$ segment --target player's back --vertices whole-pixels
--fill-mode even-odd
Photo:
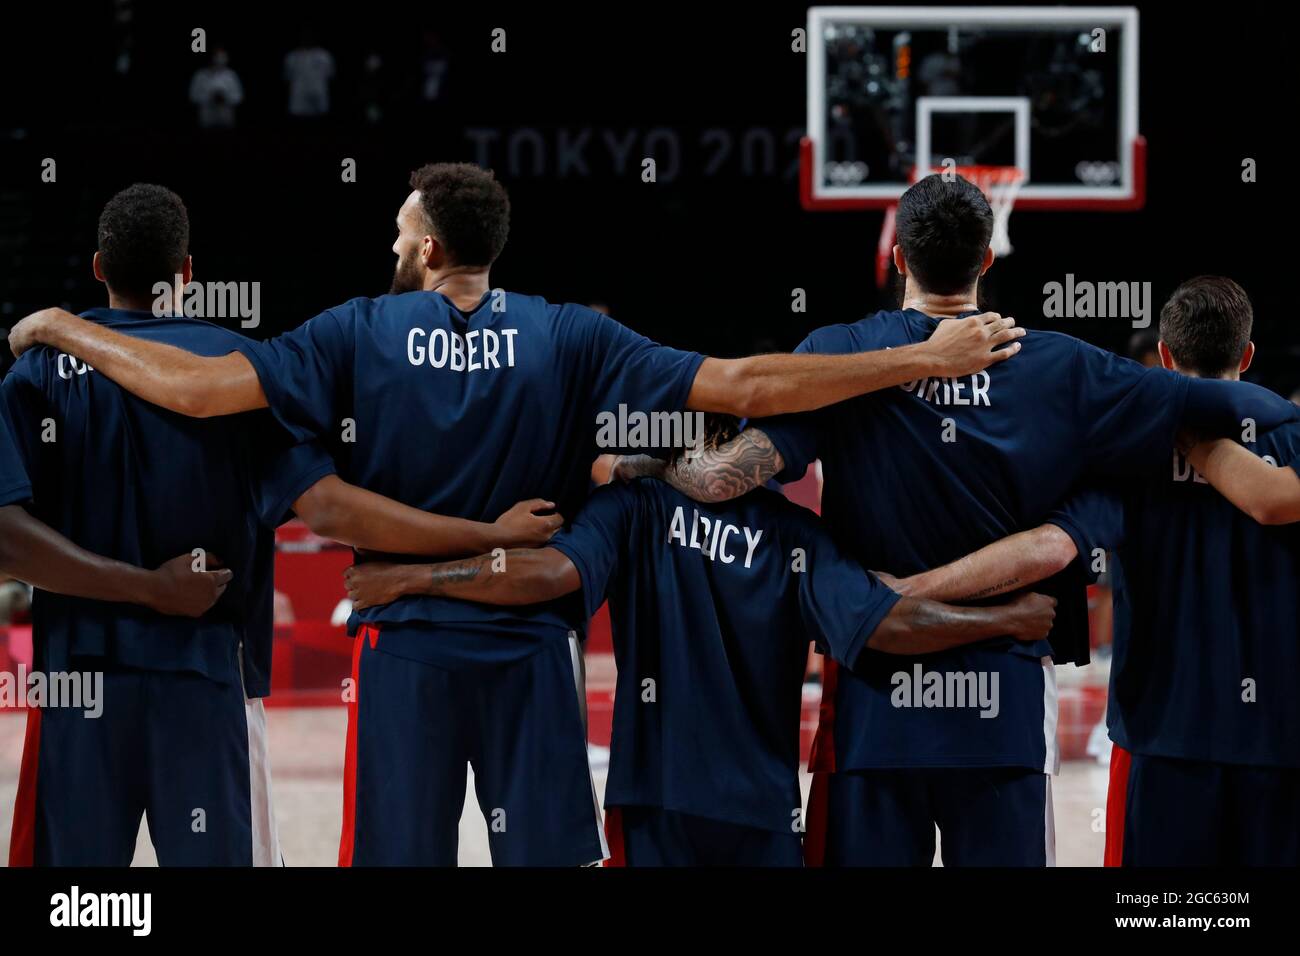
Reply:
[[[649,479],[597,490],[571,530],[552,543],[572,559],[583,577],[584,594],[591,610],[608,594],[618,673],[607,805],[649,805],[788,833],[800,803],[797,778],[802,683],[809,641],[816,640],[843,660],[852,660],[899,597],[842,554],[814,514],[763,488],[726,503],[699,504],[663,483]]]
[[[881,391],[816,413],[760,422],[787,462],[782,480],[795,479],[812,459],[821,458],[823,473],[822,515],[840,544],[866,566],[904,576],[937,567],[1041,521],[1083,474],[1128,470],[1167,455],[1186,399],[1186,379],[1164,370],[1148,370],[1065,335],[1030,330],[1017,357],[961,379],[928,379]],[[833,744],[830,722],[823,721],[818,752],[844,769],[890,766],[1018,766],[1054,770],[1056,763],[1053,646],[1046,641],[1021,643],[1005,638],[916,659],[866,654],[851,678],[837,683]],[[854,324],[818,329],[799,350],[840,354],[924,342],[940,321],[915,310],[878,313]],[[946,681],[976,676],[999,690],[994,708],[899,707],[897,675],[942,672]],[[1087,661],[1087,645],[1082,573],[1071,567],[1061,580],[1036,586],[1062,600],[1053,637],[1059,659]]]
[[[470,311],[463,311],[439,292],[415,292],[350,301],[315,318],[289,334],[244,351],[258,372],[272,410],[299,438],[325,436],[347,480],[420,509],[491,523],[517,501],[535,497],[552,500],[567,518],[578,512],[588,492],[590,463],[596,455],[597,413],[617,410],[619,403],[641,412],[682,408],[702,356],[662,348],[590,309],[492,289]],[[409,597],[360,615],[368,623],[450,623],[491,628],[520,622],[563,633],[585,626],[577,601],[522,608],[500,608],[426,597]],[[405,652],[449,664],[485,645],[478,636],[468,636],[463,647],[425,641]],[[521,654],[536,644],[525,640]]]
[[[250,487],[252,440],[275,425],[264,413],[198,421],[144,403],[70,355],[43,348],[24,354],[4,382],[4,401],[31,471],[35,515],[88,550],[149,569],[196,548],[224,561],[235,573],[230,587],[213,609],[198,620],[167,617],[135,605],[110,605],[40,592],[34,610],[41,666],[66,670],[76,656],[106,657],[128,666],[165,670],[193,670],[224,681],[238,678],[237,650],[252,603],[266,597],[253,579],[270,571],[264,558],[272,539],[255,518]],[[231,352],[236,335],[209,323],[184,318],[156,318],[146,312],[96,308],[84,316],[123,333],[172,344],[200,354],[219,355]]]
[[[1178,376],[1162,370],[1135,373],[1135,364],[1058,333],[1029,331],[1016,358],[960,379],[924,379],[835,406],[821,413],[818,447],[824,470],[823,513],[834,528],[870,529],[870,535],[855,534],[855,550],[868,565],[906,575],[938,566],[1036,522],[1067,494],[1083,470],[1104,474],[1117,457],[1112,425],[1123,421],[1123,448],[1153,460],[1169,449],[1179,409],[1143,407],[1148,395],[1176,405],[1182,395]],[[939,321],[914,310],[878,314],[852,325],[821,329],[808,339],[813,351],[848,352],[900,346],[926,340]],[[1108,379],[1127,383],[1115,390]]]
[[[1115,572],[1115,642],[1108,721],[1113,740],[1129,751],[1176,758],[1274,766],[1300,766],[1300,595],[1300,529],[1293,525],[1266,528],[1238,510],[1177,456],[1149,481],[1122,496],[1124,535]],[[1282,466],[1300,457],[1300,425],[1284,425],[1264,433],[1248,449]]]

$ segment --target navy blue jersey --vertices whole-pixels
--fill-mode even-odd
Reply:
[[[30,482],[24,465],[2,409],[0,407],[0,507],[8,505],[23,503],[31,499],[32,491]]]
[[[1300,594],[1300,526],[1262,527],[1220,495],[1177,454],[1145,482],[1090,488],[1075,496],[1048,519],[1070,533],[1083,555],[1098,549],[1117,549],[1119,559],[1112,568],[1115,615],[1108,723],[1112,739],[1130,753],[1237,764],[1300,767]],[[1264,433],[1248,448],[1276,465],[1300,455],[1300,425],[1287,424]]]
[[[326,453],[310,445],[296,445],[266,412],[204,420],[187,418],[140,401],[72,356],[43,347],[24,354],[2,383],[3,405],[32,485],[32,514],[87,550],[148,569],[200,547],[233,570],[233,582],[212,610],[198,620],[162,616],[142,606],[109,604],[39,592],[33,609],[38,667],[64,671],[81,657],[104,657],[132,668],[194,672],[228,683],[239,680],[238,646],[244,643],[244,678],[249,696],[269,694],[273,597],[273,530],[303,491],[335,469]],[[222,355],[238,347],[241,337],[217,326],[189,318],[155,318],[149,313],[96,308],[83,317],[128,335],[167,343],[203,355]]]
[[[490,523],[519,500],[538,496],[555,502],[566,517],[577,513],[588,491],[590,466],[597,449],[597,414],[623,406],[641,412],[682,410],[703,356],[661,347],[603,315],[576,305],[552,305],[539,298],[493,291],[465,314],[440,293],[420,292],[355,299],[319,315],[287,335],[242,349],[257,371],[272,411],[300,438],[323,436],[339,454],[340,474],[353,483],[424,510]],[[457,623],[454,637],[383,642],[388,652],[450,666],[458,662],[526,656],[546,641],[585,627],[578,600],[524,608],[494,607],[414,595],[359,614],[366,623]]]
[[[551,541],[579,570],[587,612],[593,614],[608,595],[618,674],[610,771],[605,804],[652,806],[790,834],[800,802],[798,778],[801,687],[810,639],[850,666],[860,656],[868,638],[900,598],[842,552],[813,513],[764,488],[722,504],[699,504],[664,484],[649,479],[597,489],[570,529]]]
[[[1195,381],[1165,370],[1149,369],[1059,333],[1030,331],[1017,358],[960,379],[922,379],[811,413],[759,421],[786,461],[781,480],[797,480],[815,457],[823,460],[823,516],[843,547],[866,566],[905,576],[943,565],[1010,534],[1038,525],[1083,475],[1128,475],[1166,460],[1181,420],[1228,432],[1247,414],[1269,424],[1292,419],[1296,409],[1274,394],[1243,383]],[[917,766],[1051,766],[1054,709],[1041,660],[1053,650],[1047,641],[1028,645],[1007,638],[928,657],[914,666],[943,673],[944,682],[970,675],[998,676],[1000,716],[972,708],[895,706],[897,660],[866,660],[839,684],[833,748],[840,769]],[[917,343],[929,338],[939,321],[915,310],[878,313],[854,324],[818,329],[798,347],[802,352],[849,353]],[[1058,661],[1087,661],[1080,612],[1069,615],[1072,639],[1056,645]],[[1057,595],[1082,606],[1082,572],[1074,566],[1075,584]]]

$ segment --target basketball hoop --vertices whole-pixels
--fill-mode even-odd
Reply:
[[[1021,186],[1025,179],[1025,171],[1015,166],[970,165],[931,170],[940,175],[950,171],[975,184],[986,195],[993,214],[993,228],[990,245],[997,257],[1005,257],[1013,251],[1009,238],[1009,218]],[[892,263],[892,250],[895,243],[895,224],[897,203],[887,207],[877,252],[876,274],[878,287],[885,288]],[[914,169],[910,180],[914,183],[920,178],[919,170]]]

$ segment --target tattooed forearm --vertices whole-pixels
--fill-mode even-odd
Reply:
[[[503,605],[521,605],[548,601],[580,589],[581,583],[575,567],[565,555],[553,548],[529,549],[525,548],[481,555],[473,558],[436,564],[429,568],[429,583],[425,592],[431,595]]]
[[[1018,577],[1011,577],[1001,582],[971,593],[960,596],[956,599],[958,603],[966,602],[1000,594],[1020,587],[1022,580]]]
[[[480,555],[473,558],[432,565],[429,594],[437,596],[454,596],[454,592],[449,589],[464,585],[469,582],[475,581],[491,562],[491,555]]]
[[[782,457],[768,437],[759,428],[749,428],[724,445],[679,458],[665,472],[665,479],[680,491],[698,501],[715,502],[729,500],[744,494],[768,481],[784,467]]]

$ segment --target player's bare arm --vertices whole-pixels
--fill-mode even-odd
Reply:
[[[1015,340],[1026,334],[1012,319],[991,312],[962,319],[943,320],[928,341],[898,348],[847,355],[775,354],[728,360],[709,358],[700,366],[687,400],[688,409],[753,418],[814,410],[864,394],[926,377],[953,377],[971,374],[1014,356],[1022,347]]]
[[[198,617],[207,612],[226,590],[233,573],[221,567],[211,555],[206,564],[213,570],[194,570],[194,557],[186,553],[151,571],[88,552],[34,518],[18,505],[0,507],[0,574],[16,578],[44,591],[92,600],[141,605],[170,616]]]
[[[321,479],[294,502],[294,512],[317,534],[363,550],[395,554],[424,555],[443,558],[481,554],[499,548],[526,548],[544,545],[563,525],[563,517],[554,511],[555,503],[533,498],[515,504],[492,524],[422,511],[348,483],[333,475]]]
[[[1187,454],[1190,465],[1228,500],[1259,523],[1266,525],[1289,524],[1300,520],[1300,475],[1291,467],[1275,467],[1230,439],[1220,439],[1196,444]]]
[[[961,603],[994,596],[1017,590],[1052,576],[1065,568],[1077,555],[1077,548],[1072,538],[1057,525],[1048,523],[1033,529],[1008,536],[945,565],[906,578],[897,578],[877,572],[878,576],[895,591],[906,596]]]
[[[766,355],[732,360],[706,359],[696,376],[686,404],[692,409],[753,417],[812,410],[869,392],[929,376],[956,376],[972,373],[1012,357],[1021,347],[1014,340],[1026,334],[1009,317],[987,313],[961,320],[945,320],[926,343],[854,355]],[[189,417],[211,417],[266,407],[266,398],[253,366],[238,352],[218,357],[198,356],[175,347],[121,335],[60,309],[50,308],[28,315],[11,330],[8,340],[15,357],[40,343],[78,357],[139,398]]]
[[[1024,642],[1045,639],[1054,622],[1056,599],[1039,594],[1028,592],[1003,605],[977,608],[958,607],[929,600],[903,597],[879,624],[867,642],[867,646],[884,653],[911,655],[931,653],[994,637],[1011,636]]]
[[[9,334],[10,349],[16,357],[38,345],[45,345],[79,358],[139,398],[187,417],[207,418],[267,407],[266,397],[253,366],[238,352],[216,357],[199,356],[170,345],[127,336],[81,318],[62,309],[52,308],[33,313],[16,324]]]
[[[485,554],[463,560],[430,564],[412,564],[366,563],[350,567],[344,572],[345,585],[356,610],[387,604],[403,596],[437,596],[501,605],[525,605],[548,601],[581,589],[581,579],[570,559],[555,548],[511,550],[499,555]]]

